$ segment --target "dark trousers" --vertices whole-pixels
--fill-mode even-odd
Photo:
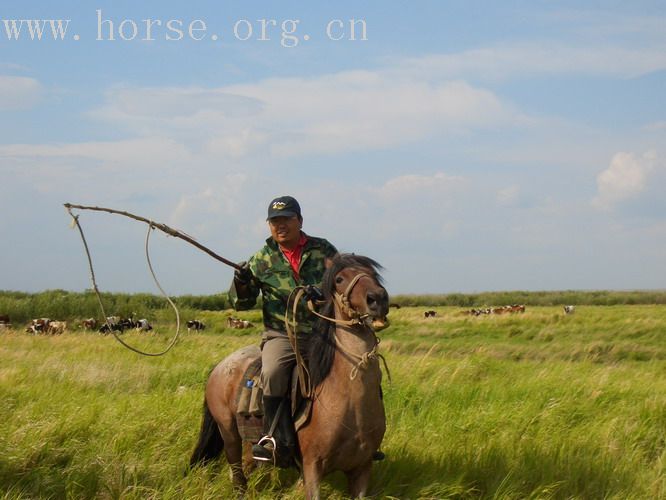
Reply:
[[[262,360],[261,382],[263,387],[263,392],[264,396],[273,397],[287,397],[289,389],[289,380],[296,362],[296,358],[288,338],[286,335],[279,332],[267,331],[262,335],[262,346],[261,350]]]

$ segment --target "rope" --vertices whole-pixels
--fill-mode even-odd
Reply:
[[[349,295],[356,284],[364,277],[371,277],[365,273],[359,273],[353,279],[342,294],[335,292],[333,296],[335,301],[343,312],[349,316],[350,320],[339,320],[335,318],[327,317],[318,313],[314,308],[312,301],[307,301],[307,305],[310,312],[319,317],[328,321],[345,326],[351,326],[358,325],[365,326],[364,320],[369,316],[368,314],[362,315],[357,311],[351,307],[349,300]]]
[[[392,379],[386,360],[383,355],[378,353],[378,347],[381,340],[375,335],[375,345],[371,350],[360,355],[356,354],[341,347],[337,341],[336,344],[336,348],[349,358],[358,360],[358,362],[352,369],[350,373],[350,380],[355,380],[358,374],[361,369],[365,370],[368,366],[371,359],[381,359],[383,363],[390,383],[392,383]]]
[[[296,363],[298,374],[299,383],[302,395],[309,399],[314,391],[311,385],[311,378],[305,361],[302,356],[298,347],[297,333],[297,311],[298,305],[305,292],[303,286],[297,286],[290,294],[287,301],[287,305],[285,309],[285,325],[287,336],[296,358]],[[293,319],[293,328],[292,323],[289,319],[289,305],[291,302],[293,296],[293,309],[292,313]]]
[[[364,277],[370,277],[365,273],[360,273],[355,276],[342,294],[334,293],[334,300],[342,311],[349,316],[350,320],[341,320],[325,316],[315,311],[313,303],[310,299],[306,301],[309,311],[315,315],[330,322],[348,327],[358,325],[372,331],[375,339],[375,344],[372,350],[361,355],[348,351],[342,347],[336,337],[335,348],[352,360],[360,361],[350,371],[350,380],[355,380],[360,370],[366,369],[371,359],[382,359],[390,383],[392,382],[386,359],[377,351],[380,340],[369,326],[364,321],[369,315],[362,315],[351,306],[349,296],[354,286]],[[315,389],[311,385],[310,375],[305,362],[298,348],[297,331],[297,321],[296,317],[298,305],[305,292],[305,287],[299,286],[290,292],[287,302],[284,320],[288,338],[295,354],[301,392],[306,397],[311,397]],[[293,322],[289,320],[290,304],[293,298],[293,308],[292,312]]]
[[[91,256],[87,242],[81,225],[79,222],[79,215],[75,216],[72,212],[70,207],[66,206],[67,211],[72,218],[72,227],[76,226],[82,239],[87,258],[91,281],[103,316],[105,319],[105,323],[117,341],[130,350],[145,356],[160,356],[166,354],[175,344],[179,336],[180,324],[180,320],[179,313],[175,305],[163,290],[158,281],[153,270],[149,257],[148,246],[149,238],[152,227],[152,222],[149,222],[148,232],[146,238],[146,242],[145,246],[148,265],[155,281],[159,289],[176,312],[177,324],[176,334],[169,345],[164,351],[156,353],[151,353],[142,351],[128,344],[122,340],[112,328],[105,311],[103,303],[96,280]]]

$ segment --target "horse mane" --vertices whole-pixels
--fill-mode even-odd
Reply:
[[[336,348],[334,335],[336,327],[335,323],[320,318],[316,321],[315,326],[307,344],[307,354],[308,368],[312,387],[317,387],[329,374],[332,366]],[[318,312],[326,317],[333,317],[335,311],[333,297],[335,289],[335,276],[344,269],[352,267],[359,268],[370,271],[373,278],[380,284],[384,282],[378,271],[384,269],[380,264],[370,258],[353,254],[339,254],[332,260],[332,264],[325,272],[322,281],[322,290],[326,301],[320,308]]]

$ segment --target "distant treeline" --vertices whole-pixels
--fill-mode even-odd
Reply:
[[[510,292],[489,292],[470,294],[395,295],[391,297],[391,303],[403,306],[422,306],[426,307],[441,306],[474,307],[522,304],[535,306],[578,305],[620,305],[643,304],[666,304],[666,291],[514,291]],[[62,290],[50,290],[38,293],[0,291],[0,314],[9,314],[13,322],[20,323],[38,317],[47,317],[55,319],[70,320],[89,317],[100,317],[100,308],[96,295],[93,291],[73,292]],[[128,317],[154,317],[155,313],[170,307],[162,296],[144,293],[131,294],[121,293],[101,293],[102,301],[107,314]],[[186,295],[173,298],[179,309],[194,311],[221,311],[231,307],[227,293],[210,295]]]
[[[660,291],[523,291],[489,292],[466,294],[459,293],[445,294],[413,295],[398,295],[391,297],[391,303],[403,306],[451,306],[468,307],[499,306],[515,304],[522,304],[536,306],[577,305],[623,305],[646,304],[666,304],[666,290]]]

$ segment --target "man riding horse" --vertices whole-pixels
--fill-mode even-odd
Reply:
[[[292,465],[298,444],[287,398],[290,387],[290,378],[297,359],[287,335],[284,318],[290,294],[298,286],[305,286],[304,299],[315,302],[323,298],[319,287],[327,267],[338,253],[336,248],[325,239],[311,236],[302,231],[303,219],[299,203],[292,196],[282,196],[270,201],[267,218],[271,235],[264,246],[235,272],[229,294],[233,307],[237,310],[247,310],[254,306],[260,291],[262,295],[262,308],[265,331],[262,335],[261,352],[262,368],[260,377],[263,390],[264,424],[265,437],[252,447],[253,458],[260,461],[269,461],[285,467]],[[312,332],[316,319],[307,309],[304,303],[297,309],[295,334],[301,345],[307,343],[307,335]],[[372,458],[379,461],[384,458],[383,452],[376,451]]]
[[[233,307],[237,310],[247,310],[255,305],[259,291],[262,295],[264,332],[262,336],[261,353],[262,360],[261,383],[263,387],[264,431],[268,439],[263,439],[252,448],[254,458],[261,461],[275,461],[279,465],[289,466],[296,449],[297,443],[289,405],[286,401],[288,395],[290,378],[296,359],[287,335],[284,319],[289,295],[296,286],[306,286],[306,299],[315,300],[320,298],[319,287],[328,263],[337,253],[336,248],[325,239],[311,236],[302,231],[303,220],[299,203],[291,195],[274,198],[269,205],[267,219],[271,235],[264,246],[236,271],[229,294]],[[307,334],[312,331],[315,319],[302,304],[297,313],[297,330],[293,333],[305,342]],[[274,436],[269,436],[269,431],[276,417]]]

